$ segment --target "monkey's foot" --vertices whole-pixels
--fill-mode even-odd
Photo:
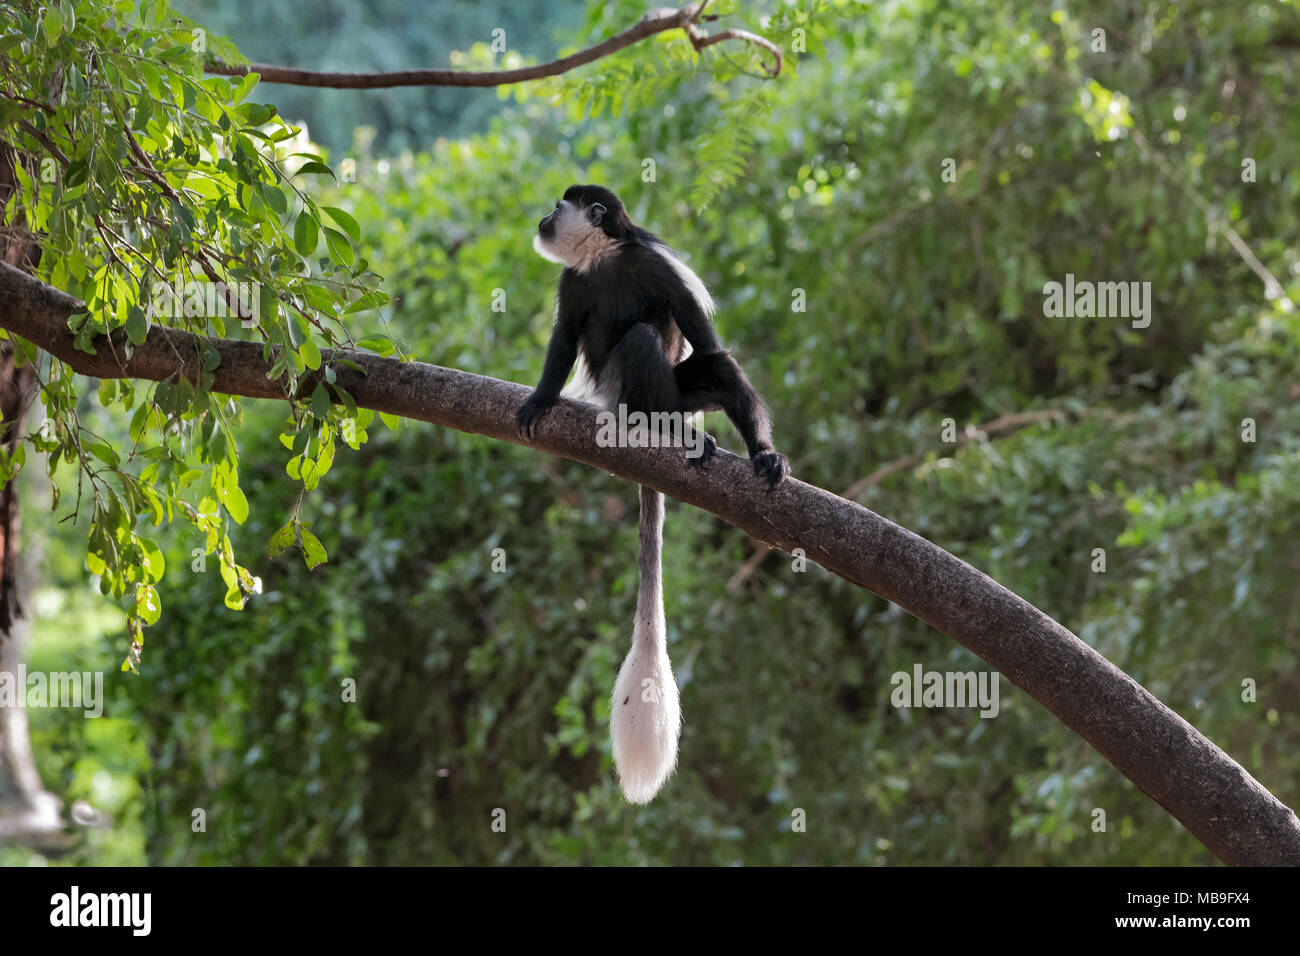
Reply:
[[[775,451],[765,451],[756,453],[751,456],[755,474],[761,476],[766,480],[769,490],[773,489],[782,482],[789,473],[789,466],[787,458],[783,455]]]
[[[717,449],[717,444],[715,439],[710,435],[703,432],[698,432],[702,438],[702,447],[701,452],[698,457],[688,457],[688,460],[693,467],[698,468],[704,468],[713,458]]]

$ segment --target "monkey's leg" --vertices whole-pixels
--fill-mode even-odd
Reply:
[[[601,376],[601,392],[616,396],[615,403],[626,405],[628,411],[646,414],[649,427],[659,431],[660,447],[677,444],[672,429],[679,424],[681,443],[689,449],[699,449],[690,460],[695,467],[706,464],[716,449],[716,444],[710,436],[697,430],[687,421],[681,410],[678,389],[672,366],[664,351],[664,342],[658,331],[646,323],[638,323],[624,335],[610,352]]]
[[[739,431],[745,443],[756,473],[764,477],[770,487],[775,487],[790,473],[787,459],[775,451],[772,443],[770,422],[762,399],[730,354],[724,351],[708,353],[696,352],[674,368],[674,376],[678,387],[680,407],[685,411],[723,410]]]
[[[657,330],[645,323],[638,323],[625,333],[609,354],[602,376],[602,384],[607,385],[609,394],[617,395],[617,401],[626,404],[629,411],[651,412],[677,410],[678,391],[671,366],[664,352],[664,342]]]

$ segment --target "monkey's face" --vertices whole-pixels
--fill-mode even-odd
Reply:
[[[598,200],[609,196],[608,202],[618,204],[617,198],[611,193],[598,187],[571,187],[562,199],[556,203],[554,210],[540,221],[534,247],[538,253],[549,260],[561,263],[579,272],[585,272],[618,246],[618,239],[610,233],[615,230],[617,216],[621,211],[621,205],[616,205],[612,215],[609,205]],[[586,195],[599,189],[601,196]]]
[[[604,208],[598,204],[592,208],[585,208],[568,200],[559,200],[552,212],[540,221],[533,246],[539,254],[548,259],[582,271],[582,266],[592,264],[611,241],[598,224]]]

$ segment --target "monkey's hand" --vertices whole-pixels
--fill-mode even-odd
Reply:
[[[529,442],[533,441],[535,434],[535,423],[542,414],[554,404],[554,400],[547,400],[534,392],[517,411],[516,419],[520,436]]]
[[[761,476],[766,480],[769,490],[773,489],[782,482],[789,473],[789,465],[787,457],[773,450],[755,452],[751,457],[754,468],[755,474]]]

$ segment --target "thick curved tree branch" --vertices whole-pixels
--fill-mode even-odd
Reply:
[[[991,437],[1015,430],[1030,424],[1068,417],[1066,411],[1055,409],[1043,409],[1020,413],[1009,413],[977,427],[970,426],[957,436],[950,449],[956,450],[977,437]],[[869,488],[878,484],[894,474],[916,466],[926,459],[929,452],[906,455],[881,465],[868,475],[857,480],[840,495],[849,500],[855,500]],[[727,588],[735,592],[756,572],[763,562],[776,549],[760,544],[727,582]]]
[[[214,60],[205,66],[206,72],[235,77],[257,72],[261,82],[325,88],[366,89],[417,86],[470,87],[492,87],[559,75],[609,55],[656,34],[676,29],[684,30],[697,52],[725,40],[735,39],[763,48],[773,57],[773,64],[766,68],[772,77],[779,75],[783,66],[783,54],[779,47],[762,37],[744,30],[728,29],[710,37],[695,23],[707,3],[696,3],[680,8],[660,8],[651,11],[630,28],[591,47],[557,60],[516,69],[494,71],[416,70],[375,73],[343,73],[309,70],[258,63],[241,66]]]
[[[646,449],[599,447],[591,406],[563,400],[539,423],[534,447],[645,484],[702,509],[785,551],[798,547],[826,569],[893,602],[965,646],[1030,695],[1092,745],[1227,864],[1300,865],[1300,820],[1246,771],[1179,716],[1071,632],[982,573],[928,541],[850,501],[792,478],[770,493],[754,478],[749,461],[721,451],[705,471],[693,468],[682,454]],[[518,443],[514,412],[530,391],[522,386],[446,368],[352,352],[326,352],[326,363],[345,356],[363,366],[364,373],[337,365],[337,379],[359,406]],[[26,338],[87,376],[164,381],[183,373],[193,377],[200,367],[197,336],[157,326],[127,358],[125,339],[101,344],[95,356],[76,350],[65,320],[81,303],[17,270],[0,263],[0,327]],[[289,382],[269,379],[261,344],[216,340],[220,358],[213,391],[260,398],[286,398]]]

